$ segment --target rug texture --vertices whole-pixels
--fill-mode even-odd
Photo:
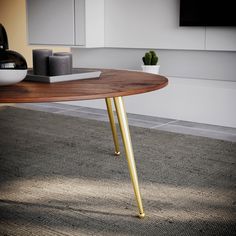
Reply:
[[[35,111],[5,107],[0,109],[0,235],[143,235],[236,235],[236,143],[229,142],[194,136],[166,132],[135,127],[130,128],[143,202],[147,217],[141,220],[135,217],[137,209],[123,148],[120,157],[113,157],[114,149],[109,123]]]

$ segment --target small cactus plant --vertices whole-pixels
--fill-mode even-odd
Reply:
[[[151,51],[153,50],[150,51],[145,53],[145,56],[143,57],[142,58],[144,65],[157,65],[158,59],[157,55],[156,55],[155,51]]]

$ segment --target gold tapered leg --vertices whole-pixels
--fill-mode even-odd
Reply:
[[[112,106],[111,98],[105,98],[106,102],[107,110],[110,122],[111,129],[112,131],[113,139],[115,147],[115,155],[118,156],[120,155],[120,150],[118,138],[115,122],[113,113]]]
[[[136,168],[133,151],[130,134],[128,124],[128,122],[123,102],[122,97],[115,97],[114,100],[115,105],[119,123],[123,141],[126,154],[127,161],[130,174],[134,190],[136,199],[138,205],[139,211],[139,216],[140,218],[144,218],[145,214],[143,208],[141,196],[139,188],[138,179],[137,175]]]

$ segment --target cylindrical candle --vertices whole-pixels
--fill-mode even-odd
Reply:
[[[33,52],[33,71],[35,75],[49,75],[49,70],[48,57],[52,55],[52,50],[48,49],[34,49]]]
[[[68,52],[56,52],[52,54],[55,56],[69,56],[70,58],[70,70],[71,68],[70,73],[72,73],[73,62],[72,57],[72,53]]]
[[[55,76],[69,74],[71,73],[70,59],[71,58],[67,55],[63,56],[49,56],[49,75],[51,76]]]

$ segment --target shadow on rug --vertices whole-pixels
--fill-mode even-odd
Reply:
[[[229,142],[188,135],[178,134],[135,127],[130,127],[143,202],[147,217],[142,220],[135,217],[137,210],[123,149],[120,157],[113,157],[114,148],[109,123],[42,112],[19,109],[9,107],[0,109],[0,235],[174,235],[235,235],[236,229],[236,197],[236,143]]]

